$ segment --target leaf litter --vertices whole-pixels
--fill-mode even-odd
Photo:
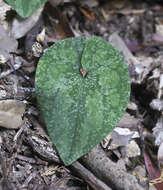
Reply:
[[[24,114],[31,121],[24,126],[17,136],[17,130],[5,129],[1,127],[0,135],[1,161],[1,177],[0,182],[1,188],[6,187],[9,189],[22,189],[25,185],[28,189],[55,188],[55,183],[59,182],[57,188],[68,189],[87,189],[94,184],[93,188],[98,189],[96,183],[89,183],[93,179],[98,179],[106,184],[110,188],[122,188],[127,189],[131,182],[126,174],[132,175],[139,189],[145,189],[150,184],[149,189],[162,189],[161,165],[162,153],[162,113],[161,104],[163,96],[163,84],[162,45],[162,24],[161,20],[162,14],[162,5],[156,2],[143,2],[138,4],[136,1],[123,2],[121,7],[112,4],[112,11],[108,9],[106,4],[101,1],[92,6],[90,3],[92,13],[97,16],[95,20],[90,20],[81,12],[80,7],[87,11],[88,5],[83,3],[71,1],[63,2],[54,8],[60,10],[60,17],[56,17],[51,19],[48,11],[43,12],[46,17],[40,18],[46,21],[42,25],[45,29],[45,36],[44,40],[41,44],[44,50],[55,42],[70,36],[70,29],[76,37],[76,35],[83,35],[87,37],[93,35],[97,35],[108,41],[110,40],[110,36],[115,32],[119,39],[117,45],[122,46],[120,51],[127,61],[129,71],[132,83],[131,85],[132,89],[130,104],[126,110],[127,114],[124,115],[124,122],[119,127],[127,128],[132,132],[137,132],[137,121],[141,122],[142,132],[138,137],[131,140],[137,143],[141,151],[143,146],[146,148],[143,155],[144,161],[141,156],[123,157],[123,148],[110,150],[104,148],[105,152],[102,157],[105,160],[107,154],[106,162],[100,161],[100,165],[107,164],[109,169],[109,164],[116,163],[120,160],[128,168],[125,172],[126,182],[125,187],[119,186],[124,184],[114,175],[116,171],[114,166],[111,172],[113,175],[109,178],[110,174],[106,172],[101,170],[97,174],[98,168],[96,159],[100,159],[96,148],[94,153],[89,153],[87,159],[80,161],[90,170],[81,170],[81,164],[76,165],[61,171],[57,171],[51,176],[40,176],[47,170],[47,166],[58,167],[59,160],[54,148],[49,140],[41,116],[35,115],[35,121],[31,120],[32,116],[27,114],[28,110]],[[14,49],[12,56],[21,57],[21,66],[17,69],[13,69],[18,62],[14,61],[13,68],[9,67],[7,60],[2,57],[2,64],[0,66],[1,74],[7,72],[7,75],[2,75],[0,86],[0,96],[3,101],[9,99],[23,100],[27,101],[27,109],[31,109],[31,105],[39,112],[36,106],[36,100],[34,92],[35,69],[29,71],[24,69],[24,66],[36,68],[38,60],[32,53],[30,57],[24,51],[24,39],[20,38],[18,41],[19,46]],[[2,1],[1,2],[5,8],[0,10],[0,23],[10,35],[11,30],[8,27],[9,23],[8,19],[10,7]],[[70,179],[61,187],[60,179],[66,179],[67,175]],[[96,178],[89,178],[85,174],[89,171]],[[62,15],[66,16],[66,25],[61,21]],[[102,179],[97,175],[104,172],[106,176]],[[143,133],[144,144],[140,143],[140,139]],[[38,32],[33,35],[35,43],[36,41]],[[56,31],[56,25],[59,23],[61,26]],[[19,136],[13,145],[13,138]],[[11,57],[11,50],[6,53]],[[18,79],[13,79],[14,74]],[[67,30],[63,28],[70,26]],[[79,176],[74,178],[78,172]],[[14,156],[15,151],[18,156]],[[144,173],[150,177],[148,179]],[[121,43],[126,41],[130,43]],[[102,9],[106,12],[103,14]],[[109,185],[106,181],[110,181]],[[108,18],[108,21],[103,20]]]

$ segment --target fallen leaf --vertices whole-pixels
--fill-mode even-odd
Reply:
[[[99,3],[99,1],[97,0],[80,0],[81,7],[82,6],[89,7],[90,8],[97,7]]]
[[[49,1],[51,5],[55,7],[59,5],[60,4],[61,4],[66,0],[48,0],[48,3]]]
[[[135,70],[137,74],[137,76],[135,82],[136,83],[141,84],[147,77],[150,72],[154,69],[155,65],[155,64],[152,58],[150,57],[145,58],[145,59],[142,57],[141,57],[137,59],[138,61],[138,63],[135,63]]]
[[[133,140],[129,142],[126,146],[126,156],[129,158],[133,157],[140,156],[141,152],[139,147],[137,143]]]
[[[42,6],[41,8],[40,8],[28,18],[25,19],[23,18],[18,17],[14,18],[12,23],[11,30],[11,35],[16,39],[18,39],[24,36],[25,36],[26,33],[30,31],[37,22],[42,12],[43,8]]]
[[[153,134],[155,137],[155,143],[157,146],[161,146],[160,145],[163,141],[163,116],[161,115],[157,122],[155,127],[153,129]]]
[[[22,116],[25,111],[25,109],[26,105],[21,101],[8,99],[9,100],[1,100],[0,103],[0,126],[5,128],[12,129],[16,129],[20,127],[24,122],[22,119]]]
[[[133,116],[132,116],[126,112],[121,119],[117,126],[123,128],[137,128],[137,127],[139,120]]]
[[[144,154],[144,159],[146,167],[147,173],[148,171],[148,175],[150,178],[150,185],[154,185],[155,186],[157,190],[162,190],[163,188],[163,179],[161,179],[161,173],[158,168],[156,168],[155,164],[154,164],[149,156],[147,151],[145,151]]]
[[[49,3],[46,3],[45,8],[45,10],[48,14],[50,16],[54,19],[59,21],[57,25],[56,26],[56,30],[60,38],[60,39],[71,38],[69,37],[74,37],[73,31],[72,30],[70,26],[69,25],[68,19],[67,18],[58,7],[53,6]]]
[[[95,20],[95,16],[92,10],[90,9],[85,9],[80,7],[80,11],[91,21]]]
[[[158,18],[156,18],[156,22],[155,26],[156,34],[161,35],[159,36],[163,36],[163,21]]]
[[[158,93],[158,97],[159,99],[163,98],[163,74],[161,74],[160,77],[159,89]]]
[[[1,23],[6,30],[8,29],[8,26],[9,24],[6,20],[6,16],[7,10],[8,12],[11,8],[11,6],[10,6],[2,0],[0,0],[0,25]]]
[[[129,142],[134,134],[135,133],[131,131],[127,128],[124,128],[116,127],[113,131],[111,135],[112,139],[112,140],[111,144],[115,144],[119,146],[126,146]]]
[[[7,31],[4,29],[2,25],[0,25],[0,34],[1,32],[0,39],[0,55],[3,55],[3,59],[5,59],[5,62],[9,59],[10,55],[9,57],[10,52],[15,52],[17,50],[18,44],[17,40],[16,40],[12,37],[9,36]]]
[[[130,101],[127,107],[127,109],[132,110],[130,111],[135,111],[139,108],[138,107],[135,103]]]
[[[153,110],[162,111],[163,111],[163,100],[157,99],[153,99],[151,103],[150,102],[150,106]]]
[[[163,142],[162,142],[159,147],[157,155],[157,157],[160,168],[163,168]]]
[[[129,65],[129,60],[133,58],[134,57],[131,52],[128,48],[125,43],[119,35],[115,32],[115,34],[114,32],[111,36],[110,34],[109,41],[113,46],[115,46],[122,54],[123,52],[124,58],[125,60],[127,65]]]

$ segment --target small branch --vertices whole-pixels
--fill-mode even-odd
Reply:
[[[135,190],[144,190],[144,188],[140,185],[139,184],[135,176],[132,175],[128,173],[124,170],[122,169],[115,163],[108,158],[105,153],[100,146],[101,145],[98,145],[90,151],[87,155],[82,157],[81,160],[83,164],[84,165],[88,168],[89,168],[91,172],[97,176],[98,178],[102,180],[108,185],[115,189],[122,190],[130,189]]]
[[[14,65],[13,64],[13,69],[10,69],[6,71],[1,73],[0,75],[0,79],[1,79],[7,76],[16,70],[18,70],[22,65],[21,61],[20,63],[18,63]]]
[[[87,169],[81,164],[77,161],[73,163],[70,167],[74,170],[75,170],[75,172],[79,174],[79,176],[83,179],[95,190],[110,190],[112,189],[105,184],[105,183],[100,180]]]

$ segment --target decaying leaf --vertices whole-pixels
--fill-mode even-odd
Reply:
[[[162,111],[163,111],[163,100],[157,99],[153,99],[151,103],[150,104],[151,108],[155,110]]]
[[[22,119],[22,116],[25,111],[25,104],[21,101],[15,100],[11,100],[7,99],[9,100],[1,100],[0,103],[0,126],[3,127],[11,129],[16,129],[20,127],[24,122]]]
[[[28,18],[25,19],[23,18],[18,17],[14,18],[12,23],[11,30],[11,35],[16,39],[18,39],[22,37],[33,28],[33,27],[37,22],[40,16],[43,9],[43,7],[40,8]]]
[[[163,165],[163,141],[159,147],[157,155],[158,160],[159,164],[161,167],[162,169]]]
[[[132,116],[126,112],[121,119],[117,126],[119,127],[128,128],[137,128],[137,127],[139,120],[140,119],[134,118],[136,117]]]
[[[124,146],[128,144],[128,143],[131,139],[134,134],[134,132],[132,132],[127,128],[122,128],[118,127],[114,129],[112,133],[112,141],[113,139],[112,143],[120,146]]]
[[[81,7],[82,6],[89,7],[90,8],[97,7],[99,3],[99,1],[97,0],[80,0]]]
[[[18,46],[18,44],[17,40],[16,40],[12,37],[9,36],[8,32],[4,29],[2,25],[0,25],[0,54],[2,62],[7,62],[7,61],[9,58],[9,53],[11,52],[15,52]]]
[[[11,6],[10,6],[2,0],[0,0],[0,24],[2,24],[5,29],[9,29],[8,28],[9,23],[6,21],[6,16],[7,10],[8,12],[11,8]]]
[[[156,25],[155,26],[156,30],[156,34],[161,35],[159,36],[163,36],[163,21],[158,19],[157,17],[156,21]]]
[[[67,166],[86,153],[103,139],[114,128],[121,118],[128,103],[130,91],[130,82],[127,68],[120,53],[105,41],[97,37],[92,37],[88,39],[81,37],[71,38],[58,42],[47,50],[39,62],[36,74],[36,90],[39,104],[47,126],[49,134],[55,145],[62,159]],[[86,72],[84,78],[80,71],[83,68]]]
[[[138,132],[133,132],[129,129],[128,128],[124,128],[116,127],[112,132],[112,133],[107,136],[101,143],[101,144],[103,148],[107,148],[109,150],[114,150],[114,151],[120,147],[124,149],[125,153],[125,157],[135,157],[140,155],[140,149],[137,144],[134,140],[134,138],[138,138],[139,136]]]
[[[48,0],[50,3],[51,4],[55,7],[58,5],[63,3],[65,1],[63,0]]]
[[[158,94],[158,98],[162,98],[163,96],[163,74],[161,74],[160,77],[159,89]]]
[[[155,127],[153,129],[153,133],[156,139],[155,138],[155,143],[158,147],[163,141],[163,116],[161,116],[158,120]]]
[[[115,34],[114,32],[111,36],[110,34],[109,41],[113,46],[115,46],[120,52],[124,53],[122,54],[126,56],[124,57],[127,64],[129,64],[129,60],[132,59],[133,59],[134,56],[133,56],[131,52],[126,45],[120,36],[115,32]]]
[[[137,143],[133,140],[128,144],[126,146],[126,156],[129,157],[133,157],[140,156],[141,152],[139,147]]]
[[[147,150],[146,152],[145,150],[144,155],[144,159],[146,167],[146,171],[147,170],[150,181],[150,183],[148,183],[152,186],[153,185],[155,186],[157,190],[162,190],[163,188],[163,182],[160,171],[159,170],[157,166],[156,168],[156,166],[152,161]]]

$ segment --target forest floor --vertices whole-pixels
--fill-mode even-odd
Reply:
[[[163,173],[161,176],[163,164],[163,6],[160,1],[139,0],[83,0],[79,1],[67,0],[55,4],[55,0],[48,1],[43,8],[38,10],[30,17],[26,19],[21,19],[10,7],[0,0],[0,117],[0,190],[112,190],[118,190],[122,189],[127,190],[139,190],[143,189],[158,190],[163,190]],[[95,148],[76,162],[66,168],[60,160],[46,130],[46,127],[40,114],[35,93],[35,73],[38,62],[44,51],[53,44],[66,38],[81,36],[89,37],[93,35],[99,36],[109,42],[119,50],[126,61],[131,79],[131,92],[130,101],[123,117],[114,131],[110,134]]]

